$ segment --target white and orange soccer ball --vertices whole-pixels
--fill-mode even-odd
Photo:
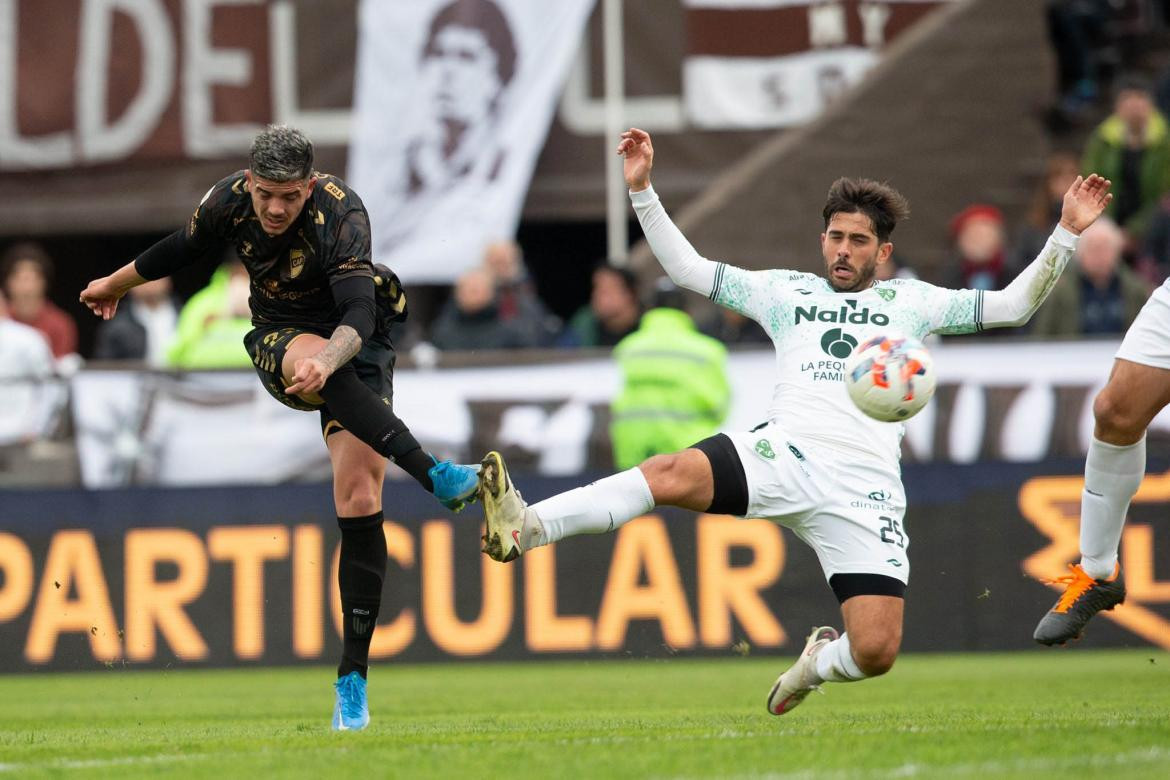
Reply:
[[[854,350],[845,361],[844,378],[849,396],[857,407],[868,416],[881,421],[894,422],[904,421],[915,415],[928,403],[935,391],[936,378],[930,354],[919,340],[891,332],[866,340]]]

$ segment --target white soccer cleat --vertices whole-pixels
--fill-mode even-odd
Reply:
[[[814,690],[819,690],[818,683],[823,682],[816,671],[816,657],[825,646],[838,638],[838,633],[833,627],[815,627],[807,640],[801,655],[794,665],[779,677],[772,688],[766,702],[768,711],[775,715],[783,715],[796,707]]]
[[[543,532],[543,528],[538,517],[526,504],[512,483],[502,457],[499,452],[491,451],[483,459],[480,474],[480,496],[484,507],[486,527],[483,552],[495,561],[510,562],[532,547],[538,545]]]

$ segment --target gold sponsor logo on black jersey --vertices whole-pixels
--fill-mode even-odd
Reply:
[[[296,278],[300,275],[304,268],[305,262],[305,255],[303,251],[299,249],[294,249],[290,251],[289,260],[289,274],[290,278]]]

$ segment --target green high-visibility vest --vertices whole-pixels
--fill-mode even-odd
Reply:
[[[690,316],[676,309],[658,308],[645,313],[637,330],[618,343],[613,352],[623,375],[623,387],[611,404],[612,418],[610,430],[616,466],[621,469],[633,467],[652,455],[681,450],[715,433],[726,417],[730,399],[730,389],[726,374],[727,350],[721,342],[698,332]]]

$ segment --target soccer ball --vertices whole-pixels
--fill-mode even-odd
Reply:
[[[916,339],[890,332],[868,340],[857,347],[845,361],[844,378],[849,396],[858,408],[867,415],[880,421],[895,422],[909,419],[922,409],[934,394],[936,382],[931,356],[921,342]]]

